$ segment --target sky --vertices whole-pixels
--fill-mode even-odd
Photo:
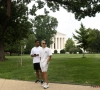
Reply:
[[[96,16],[94,17],[86,17],[83,19],[82,19],[79,21],[75,19],[74,14],[67,12],[68,11],[62,8],[60,8],[60,11],[52,12],[49,13],[49,15],[54,17],[57,18],[58,22],[58,26],[56,30],[61,33],[65,34],[66,35],[66,39],[71,38],[73,38],[73,33],[76,34],[75,31],[75,30],[79,30],[81,22],[82,23],[84,23],[82,24],[86,27],[84,28],[90,28],[95,29],[93,28],[100,30],[100,24],[99,26],[100,20],[100,14],[96,14]],[[37,12],[38,16],[39,14],[43,14],[43,10],[38,10]],[[32,2],[29,6],[30,9],[32,5]]]
[[[100,14],[96,14],[96,17],[86,17],[83,19],[82,19],[79,21],[75,19],[74,14],[68,12],[62,8],[61,9],[61,10],[55,13],[51,13],[50,15],[51,15],[57,18],[57,19],[59,23],[58,24],[57,31],[62,32],[60,33],[66,34],[66,39],[71,38],[73,38],[73,32],[75,35],[75,30],[79,30],[81,22],[82,23],[84,23],[82,24],[86,27],[84,28],[90,28],[95,29],[93,28],[100,30],[100,23],[99,25],[100,21]]]

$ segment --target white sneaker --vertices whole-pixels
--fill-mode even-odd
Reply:
[[[50,87],[48,86],[50,85],[46,84],[43,86],[45,90],[46,89]]]
[[[44,83],[40,86],[44,87],[46,83]]]

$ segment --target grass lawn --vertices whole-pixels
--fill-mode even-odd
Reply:
[[[87,85],[100,85],[100,54],[86,54],[85,57],[87,58],[82,58],[82,55],[80,54],[54,54],[52,57],[49,68],[48,73],[49,77],[49,81],[51,82],[62,83],[74,84]],[[33,69],[32,62],[32,58],[28,55],[23,55],[22,59],[23,63],[23,64],[21,67],[18,62],[18,61],[20,58],[20,56],[7,56],[5,57],[9,59],[8,60],[4,62],[0,62],[0,78],[14,79],[21,80],[31,81],[35,81],[36,77],[35,76],[35,71]]]

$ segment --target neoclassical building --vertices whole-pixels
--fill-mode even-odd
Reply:
[[[55,50],[59,51],[57,52],[60,53],[60,50],[63,49],[64,49],[66,41],[66,35],[61,33],[57,32],[57,34],[52,38],[53,44],[52,43],[50,47],[52,51],[52,53],[54,53],[54,49]]]

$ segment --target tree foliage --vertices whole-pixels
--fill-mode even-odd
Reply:
[[[34,34],[30,34],[27,40],[26,45],[25,52],[23,53],[28,54],[30,54],[30,50],[35,46],[35,39],[36,39]]]
[[[88,29],[89,31],[88,44],[88,48],[90,52],[93,52],[100,53],[100,31],[97,29],[89,29],[91,28]]]
[[[75,47],[74,42],[72,39],[73,38],[68,38],[68,40],[66,42],[65,47],[65,51],[69,52],[70,49],[74,47]]]
[[[59,5],[66,9],[68,12],[71,12],[75,14],[75,18],[79,20],[86,17],[87,16],[91,17],[95,17],[96,13],[99,13],[100,11],[99,7],[100,9],[100,0],[46,0],[49,4],[50,2],[50,6],[52,7],[57,6],[59,7]]]
[[[88,46],[88,41],[87,41],[89,34],[88,36],[88,31],[83,25],[82,23],[80,29],[75,31],[77,34],[78,35],[73,34],[73,37],[79,42],[77,43],[81,45],[79,45],[82,49],[83,47],[84,52]]]
[[[34,20],[31,22],[35,22],[33,23],[33,27],[34,29],[33,30],[35,34],[35,36],[38,40],[42,41],[40,40],[46,40],[47,44],[47,45],[49,48],[51,43],[52,45],[52,36],[53,38],[57,31],[56,30],[56,29],[58,25],[58,22],[56,18],[50,16],[44,15],[38,15],[40,16],[36,16]]]
[[[15,48],[11,47],[13,48],[10,47],[21,43],[19,42],[24,39],[22,38],[26,38],[29,36],[27,35],[31,33],[32,25],[30,21],[28,21],[28,14],[27,16],[28,6],[27,8],[26,4],[21,3],[21,1],[20,0],[18,1],[5,0],[1,0],[0,5],[0,61],[3,61],[5,57],[4,50],[8,46],[10,50],[12,51],[12,49],[16,48],[14,47]],[[6,46],[5,47],[4,49],[4,44],[5,45],[8,45]]]
[[[89,36],[88,33],[88,31],[83,25],[82,23],[80,29],[75,31],[77,34],[78,35],[73,34],[73,37],[77,40],[77,44],[79,44],[79,47],[83,49],[83,56],[84,58],[84,53],[85,51],[88,47],[88,40],[87,40]]]

